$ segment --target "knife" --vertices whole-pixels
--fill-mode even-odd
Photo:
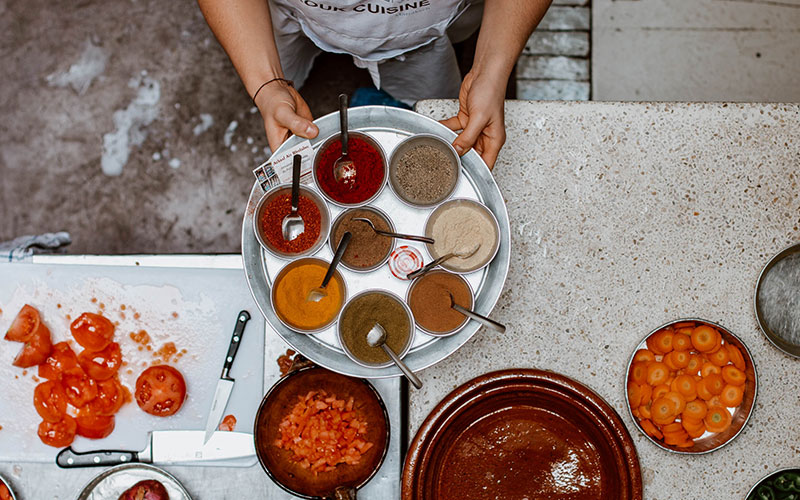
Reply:
[[[115,465],[132,462],[155,463],[161,464],[211,465],[207,462],[243,459],[255,456],[254,438],[252,434],[237,432],[218,431],[214,433],[210,440],[204,444],[204,431],[169,430],[171,431],[150,431],[150,442],[141,452],[118,450],[104,450],[79,453],[68,447],[59,452],[56,458],[57,465],[62,468],[71,468]]]
[[[221,376],[216,387],[215,393],[206,423],[204,443],[208,442],[211,436],[217,429],[230,397],[235,381],[229,374],[239,347],[247,321],[252,317],[246,310],[242,310],[238,315],[227,354],[223,366]]]

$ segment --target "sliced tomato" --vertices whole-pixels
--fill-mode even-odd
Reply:
[[[38,366],[38,376],[50,380],[60,380],[62,373],[78,367],[78,358],[67,342],[60,342],[53,345],[51,353],[43,363]]]
[[[64,418],[60,421],[55,423],[44,421],[38,426],[38,435],[44,444],[55,447],[60,448],[68,446],[73,442],[77,428],[77,424],[74,418],[68,415],[64,415]]]
[[[224,417],[218,427],[219,431],[234,431],[236,426],[237,420],[235,416],[230,414]]]
[[[115,377],[107,380],[97,382],[98,390],[98,394],[96,398],[88,403],[89,410],[96,415],[109,416],[116,414],[126,401],[125,389]]]
[[[0,482],[0,500],[13,500],[13,499],[9,490],[7,486],[1,481]]]
[[[85,312],[80,315],[70,326],[71,333],[77,342],[86,349],[92,351],[100,351],[106,348],[111,342],[113,338],[115,326],[110,320],[101,315]]]
[[[78,357],[78,361],[80,365],[88,375],[98,381],[109,379],[115,375],[121,366],[122,356],[119,344],[114,341],[101,351],[83,350]]]
[[[26,368],[38,365],[44,362],[51,352],[52,347],[50,331],[44,323],[39,321],[34,332],[25,344],[15,359],[12,364],[17,367]]]
[[[79,367],[64,372],[62,375],[62,384],[66,393],[68,401],[73,407],[80,408],[96,398],[98,394],[98,389],[96,381],[90,377]]]
[[[148,368],[140,374],[137,380],[135,390],[135,398],[140,408],[147,413],[157,416],[169,416],[175,414],[181,407],[186,397],[186,385],[182,374],[176,369],[167,365],[159,365]]]
[[[34,405],[37,412],[45,421],[55,423],[60,421],[66,413],[67,405],[67,397],[63,388],[59,382],[55,381],[46,381],[36,386],[34,393]]]
[[[40,314],[37,309],[27,304],[25,304],[18,313],[5,335],[5,340],[20,342],[27,342],[35,331],[40,321]]]
[[[91,411],[83,412],[79,410],[78,416],[75,418],[77,425],[77,434],[90,439],[101,439],[106,437],[112,433],[115,427],[115,417],[98,415],[91,413]]]

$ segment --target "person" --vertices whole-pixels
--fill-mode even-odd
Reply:
[[[441,121],[444,125],[459,133],[453,144],[460,155],[474,147],[491,169],[505,140],[504,100],[507,83],[517,59],[530,35],[549,7],[550,0],[197,0],[208,24],[230,58],[246,89],[261,113],[269,146],[274,151],[292,134],[311,139],[319,133],[307,104],[298,90],[308,76],[315,57],[323,51],[350,54],[356,66],[367,69],[376,87],[409,104],[424,98],[459,98],[458,114]],[[462,82],[452,44],[467,38],[480,29],[473,65]]]

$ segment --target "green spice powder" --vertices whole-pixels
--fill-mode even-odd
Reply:
[[[386,343],[396,354],[402,352],[409,338],[411,325],[406,311],[402,304],[396,299],[381,293],[368,293],[357,298],[348,304],[340,320],[340,327],[343,341],[354,356],[365,363],[374,364],[380,364],[392,361],[381,347],[372,347],[367,344],[367,334],[375,323],[379,323],[386,331],[387,335]]]

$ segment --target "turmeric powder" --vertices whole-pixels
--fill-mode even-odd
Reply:
[[[320,286],[326,273],[328,264],[321,260],[314,259],[291,268],[277,277],[273,294],[273,306],[277,315],[291,327],[301,331],[316,330],[329,325],[335,318],[342,307],[344,299],[341,277],[336,273],[325,289],[328,295],[317,302],[307,300],[308,292]]]

